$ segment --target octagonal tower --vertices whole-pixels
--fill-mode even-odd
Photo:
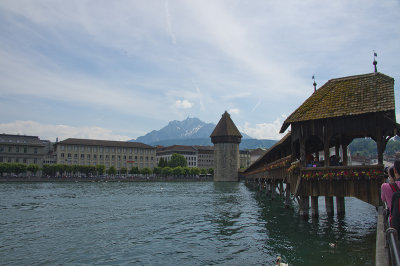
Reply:
[[[242,136],[239,131],[230,117],[229,113],[226,110],[225,112],[210,136],[211,140],[214,145],[214,181],[238,181],[238,171],[240,164],[239,149],[239,145],[241,141]]]

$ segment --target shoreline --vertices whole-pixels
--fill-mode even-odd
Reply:
[[[40,177],[21,177],[23,178],[13,177],[8,178],[6,177],[0,178],[0,183],[5,183],[9,182],[12,183],[47,182],[208,182],[213,181],[213,177],[139,177],[117,178],[102,178],[98,177],[92,178],[83,178],[67,177],[69,178],[55,177],[46,178]]]

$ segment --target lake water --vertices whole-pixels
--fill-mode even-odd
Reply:
[[[0,265],[167,265],[273,265],[278,254],[291,265],[374,265],[376,221],[377,215],[375,208],[354,198],[346,198],[346,216],[342,219],[326,217],[322,196],[320,200],[320,218],[304,220],[299,217],[297,203],[286,209],[282,198],[272,200],[263,193],[248,187],[243,183],[183,182],[133,182],[129,183],[107,182],[91,183],[79,182],[75,183],[0,183]],[[331,248],[328,243],[337,243],[337,248]]]

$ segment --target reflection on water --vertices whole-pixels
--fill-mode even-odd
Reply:
[[[341,218],[325,216],[323,197],[320,201],[320,218],[304,220],[298,216],[296,203],[286,210],[281,198],[272,200],[263,193],[246,187],[243,183],[184,182],[168,183],[50,183],[0,184],[0,256],[4,264],[20,265],[31,264],[126,264],[153,265],[273,265],[277,255],[281,255],[284,261],[294,265],[373,265],[376,215],[375,208],[355,199],[346,199],[346,216]],[[328,243],[337,243],[337,248],[331,248]]]

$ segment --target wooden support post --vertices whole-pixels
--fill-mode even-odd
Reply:
[[[341,216],[345,214],[345,204],[344,197],[336,197],[337,213],[338,216]]]
[[[335,147],[335,153],[336,157],[339,157],[339,152],[340,146],[338,143]]]
[[[347,145],[346,145],[342,143],[342,147],[343,161],[343,165],[346,166],[348,165],[348,161],[347,150]]]
[[[309,196],[300,196],[300,216],[304,217],[302,218],[307,218],[309,215]]]
[[[383,141],[384,141],[382,137],[382,134],[381,130],[378,130],[377,143],[377,148],[378,160],[378,164],[383,164],[383,152],[384,148],[382,147],[384,146]]]
[[[276,187],[275,180],[272,180],[271,183],[271,189],[272,187],[271,192],[271,198],[274,199],[275,197],[276,191]]]
[[[306,166],[306,148],[305,137],[302,137],[300,140],[300,163],[302,167]]]
[[[290,183],[286,183],[286,188],[285,203],[285,207],[288,208],[290,204],[291,199],[290,198]]]
[[[272,190],[271,191],[271,198],[274,199],[276,195],[276,187],[275,180],[272,180],[271,183]]]
[[[324,138],[324,166],[326,167],[330,165],[329,160],[330,153],[329,146],[329,137],[326,132]]]
[[[311,213],[313,217],[317,217],[319,216],[318,201],[318,196],[311,196]]]
[[[334,208],[333,201],[333,197],[329,197],[327,196],[325,197],[325,201],[326,211],[328,216],[333,216],[334,214]]]

